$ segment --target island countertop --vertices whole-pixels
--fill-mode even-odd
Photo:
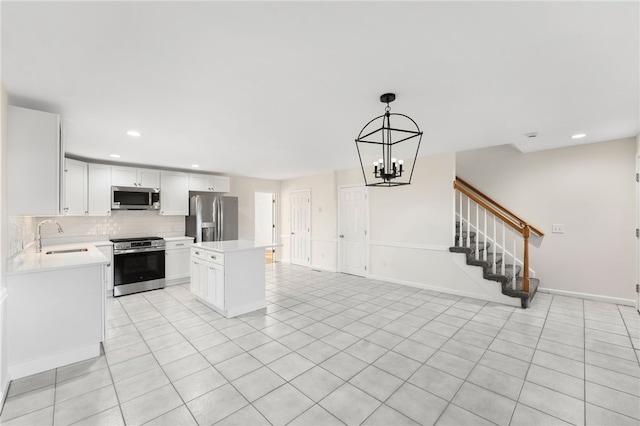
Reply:
[[[273,244],[258,244],[253,240],[231,240],[229,241],[201,242],[192,244],[191,247],[204,249],[222,253],[244,251],[260,249],[265,249],[277,246]]]

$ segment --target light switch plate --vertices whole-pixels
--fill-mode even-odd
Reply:
[[[553,224],[552,227],[552,233],[559,234],[564,234],[565,232],[565,225],[563,224]]]

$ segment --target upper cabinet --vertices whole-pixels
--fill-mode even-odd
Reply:
[[[225,176],[219,176],[199,174],[189,174],[189,191],[214,192],[230,192],[230,178]]]
[[[107,216],[111,214],[110,203],[111,191],[111,166],[100,164],[87,163],[73,159],[65,158],[63,181],[64,179],[62,208],[61,213],[66,216]]]
[[[160,215],[175,215],[188,216],[189,212],[188,176],[186,173],[170,171],[161,171],[160,210]]]
[[[102,164],[98,164],[88,163],[88,215],[95,216],[106,216],[111,214],[111,166]]]
[[[88,174],[87,163],[80,161],[66,158],[64,164],[64,173],[63,178],[64,182],[63,191],[62,214],[70,216],[85,216],[88,212],[87,202],[88,198]]]
[[[60,196],[62,161],[62,153],[59,115],[12,106],[9,106],[7,113],[7,159],[7,202],[7,215],[48,216],[54,216],[60,213]]]
[[[160,188],[160,171],[151,169],[135,168],[128,167],[112,166],[111,177],[111,185],[118,186],[152,188]]]

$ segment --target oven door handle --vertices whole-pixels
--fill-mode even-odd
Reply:
[[[165,251],[165,248],[160,248],[157,247],[153,248],[137,248],[122,250],[114,250],[114,256],[125,254],[139,253],[154,252],[158,252]]]

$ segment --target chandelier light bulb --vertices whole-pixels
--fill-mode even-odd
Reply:
[[[405,162],[401,159],[399,161],[398,159],[398,164],[401,165]]]
[[[392,163],[396,163],[397,161],[397,159],[395,158],[393,158],[391,159]]]

